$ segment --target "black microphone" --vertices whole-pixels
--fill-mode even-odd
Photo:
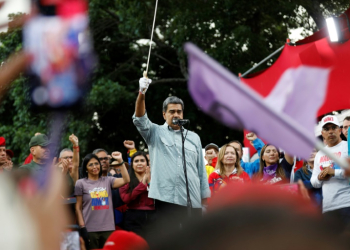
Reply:
[[[176,119],[176,118],[172,120],[172,123],[175,125],[183,126],[184,125],[188,123],[189,123],[191,122],[187,119]]]

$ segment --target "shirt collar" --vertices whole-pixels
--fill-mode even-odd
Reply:
[[[237,168],[235,168],[230,175],[233,175],[237,173]],[[214,171],[215,173],[220,174],[220,170],[218,169]]]
[[[179,132],[181,130],[179,129],[180,130],[175,130],[170,127],[167,123],[166,121],[163,125],[164,127],[171,131],[175,132]],[[184,128],[184,131],[188,130]]]

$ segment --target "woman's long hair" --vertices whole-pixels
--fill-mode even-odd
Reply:
[[[149,166],[149,162],[146,153],[142,151],[138,151],[132,156],[131,161],[130,176],[130,180],[128,192],[131,193],[137,185],[139,185],[140,182],[137,177],[133,168],[133,162],[135,158],[135,157],[139,156],[143,156],[145,158],[147,165],[148,166]]]
[[[235,152],[236,158],[235,168],[237,169],[237,176],[241,176],[240,175],[243,171],[243,169],[240,164],[240,159],[238,153],[234,147],[228,144],[224,144],[226,145],[222,146],[218,154],[218,159],[217,163],[216,168],[217,169],[219,170],[219,174],[222,176],[226,175],[225,174],[225,170],[223,162],[224,157],[226,149],[229,147],[231,147],[233,148]]]
[[[287,178],[286,177],[285,172],[279,161],[280,155],[280,154],[276,146],[270,144],[266,144],[261,150],[260,155],[260,165],[259,172],[256,174],[258,178],[262,178],[263,176],[263,170],[266,165],[265,161],[263,160],[263,156],[265,151],[268,146],[272,146],[276,148],[278,154],[278,158],[277,162],[278,166],[276,172],[276,177],[280,177],[283,179]]]
[[[310,173],[308,170],[308,162],[305,160],[304,160],[302,168],[302,171],[307,175],[311,174]]]
[[[302,171],[307,175],[311,174],[310,173],[308,170],[308,164],[309,166],[308,161],[309,160],[303,160],[304,162],[303,161]],[[316,151],[312,153],[318,154],[316,153],[318,152],[317,149],[313,149]],[[314,159],[316,156],[315,154]]]
[[[88,178],[87,167],[88,162],[92,159],[94,158],[95,159],[99,162],[100,166],[99,177],[103,176],[102,175],[102,167],[100,161],[96,155],[94,154],[89,154],[85,156],[82,162],[82,177],[84,178]]]

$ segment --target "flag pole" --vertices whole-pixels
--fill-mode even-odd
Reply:
[[[279,52],[286,46],[284,45],[278,49],[267,57],[254,66],[250,69],[241,75],[240,77],[244,77],[245,76],[258,67],[265,62],[271,58]]]

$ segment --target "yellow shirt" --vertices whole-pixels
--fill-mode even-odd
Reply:
[[[215,168],[209,165],[204,166],[206,167],[207,178],[209,178],[209,176],[215,169]]]

